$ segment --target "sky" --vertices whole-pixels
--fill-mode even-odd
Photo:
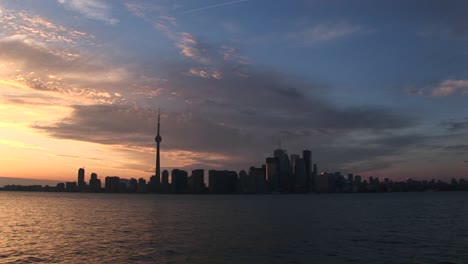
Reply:
[[[155,132],[158,108],[161,112],[161,169],[180,168],[190,170],[199,168],[239,170],[262,165],[279,145],[293,155],[309,148],[320,171],[334,171],[395,179],[442,179],[468,177],[468,5],[466,1],[423,1],[207,0],[154,0],[150,1],[102,0],[24,0],[20,1],[0,1],[0,176],[21,178],[71,181],[76,179],[78,167],[86,167],[86,178],[93,171],[101,178],[112,175],[148,179],[155,171]]]

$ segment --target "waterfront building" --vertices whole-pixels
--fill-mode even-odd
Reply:
[[[252,166],[249,170],[249,179],[251,179],[254,184],[250,187],[257,193],[267,193],[269,190],[266,180],[266,166],[263,166],[259,168],[256,168]]]
[[[308,189],[309,187],[314,185],[312,174],[312,158],[311,151],[309,150],[303,150],[302,155],[302,157],[304,161],[306,177],[306,185]]]
[[[170,191],[169,177],[169,173],[168,170],[164,170],[162,173],[161,183],[160,190],[161,192],[166,193]]]
[[[97,192],[101,191],[101,183],[100,179],[97,178],[97,174],[95,173],[91,173],[89,185],[89,190],[92,192]]]
[[[140,193],[146,193],[147,191],[147,184],[145,179],[143,178],[139,178],[138,181],[137,192]]]
[[[316,191],[320,193],[329,192],[329,174],[327,173],[322,173],[318,175],[317,174],[316,183]]]
[[[84,168],[79,168],[78,173],[78,190],[80,191],[84,191],[86,187],[85,176],[85,172]]]
[[[66,182],[65,185],[65,191],[68,192],[77,192],[78,190],[77,183],[75,182]]]
[[[269,185],[269,189],[273,192],[275,192],[279,191],[279,162],[278,158],[277,158],[270,157],[266,158],[266,178]]]
[[[219,194],[223,194],[236,193],[238,189],[238,177],[237,172],[224,170],[225,171],[215,170],[209,170],[209,189],[210,193]]]
[[[185,170],[173,169],[171,173],[172,192],[175,193],[187,193],[188,191],[188,174]]]
[[[197,170],[192,170],[191,183],[191,191],[194,193],[203,193],[205,188],[204,177],[204,170],[202,169],[195,169]]]
[[[279,163],[279,190],[282,192],[289,192],[290,188],[290,183],[291,167],[289,157],[287,154],[286,150],[281,149],[277,149],[275,150],[274,151],[274,157],[278,159]]]
[[[306,192],[307,190],[307,183],[306,168],[304,159],[300,158],[299,158],[295,160],[294,165],[294,171],[295,191],[298,192]]]
[[[105,179],[105,191],[109,193],[118,193],[120,190],[120,178],[116,176],[107,176]]]

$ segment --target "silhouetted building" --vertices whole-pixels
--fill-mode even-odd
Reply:
[[[66,182],[65,184],[65,188],[66,192],[76,192],[78,191],[78,187],[76,182]]]
[[[97,192],[101,191],[101,183],[100,179],[97,178],[97,174],[95,173],[91,173],[90,181],[89,186],[89,190],[92,192]]]
[[[169,178],[169,172],[166,170],[165,169],[162,173],[162,179],[160,189],[161,192],[166,193],[170,191]]]
[[[248,194],[252,194],[256,192],[256,183],[254,175],[247,174],[245,170],[243,170],[239,172],[239,192],[241,193]]]
[[[107,176],[105,179],[105,191],[111,193],[116,193],[120,192],[120,178],[116,176]]]
[[[85,176],[85,172],[84,168],[79,168],[78,173],[78,190],[80,191],[84,191],[86,187]]]
[[[138,179],[138,183],[137,192],[140,193],[146,193],[147,191],[147,184],[145,179],[141,178]]]
[[[148,183],[148,191],[151,192],[159,192],[160,190],[160,184],[159,184],[156,176],[154,175],[152,175]]]
[[[252,166],[249,170],[249,178],[253,179],[255,183],[253,187],[256,193],[267,193],[269,190],[266,180],[266,166],[263,166],[259,168],[256,168]]]
[[[210,193],[221,194],[235,193],[237,190],[238,180],[237,173],[233,171],[226,171],[210,170],[209,173],[209,189]]]
[[[197,170],[192,170],[192,185],[191,189],[193,193],[203,193],[205,188],[204,177],[204,170],[202,169],[195,169]]]
[[[127,192],[133,193],[137,192],[138,186],[138,182],[135,178],[131,178],[129,181],[128,188]]]
[[[188,174],[185,170],[173,169],[171,173],[172,192],[175,193],[187,193],[188,191]]]
[[[329,192],[329,174],[327,173],[322,173],[319,175],[317,175],[316,182],[316,191],[319,192],[323,193],[324,192]]]
[[[269,189],[274,192],[278,192],[280,187],[279,182],[279,160],[278,158],[274,158],[268,157],[270,158],[266,158],[266,175],[267,181],[269,185]]]
[[[306,184],[307,188],[314,185],[314,181],[313,183],[314,178],[312,176],[312,160],[311,151],[309,150],[303,150],[302,157],[304,161],[306,177]]]
[[[318,171],[317,164],[314,163],[313,166],[312,175],[311,177],[313,184],[311,184],[311,190],[316,190],[317,181],[318,175]]]
[[[57,183],[56,187],[56,191],[59,192],[64,192],[65,190],[65,184],[63,183]]]
[[[308,189],[307,183],[306,168],[304,160],[301,158],[299,158],[295,160],[294,167],[294,172],[295,188],[294,188],[296,192],[306,192]]]
[[[281,149],[277,149],[275,150],[274,151],[274,157],[278,159],[279,163],[279,188],[281,192],[289,192],[290,188],[291,167],[289,158],[285,150]]]

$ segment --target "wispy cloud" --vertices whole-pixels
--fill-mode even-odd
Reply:
[[[91,44],[95,38],[93,35],[71,28],[61,26],[46,18],[26,11],[21,11],[19,12],[6,9],[0,6],[0,27],[3,36],[10,36],[10,38],[19,38],[32,40],[44,46],[48,44],[60,45],[63,49],[64,46],[76,46],[79,44]]]
[[[439,97],[445,97],[457,95],[462,95],[460,96],[468,95],[468,80],[451,79],[447,79],[432,87],[409,87],[404,90],[409,94],[420,96]]]
[[[370,29],[361,25],[342,22],[338,23],[326,23],[314,25],[305,28],[299,31],[290,34],[289,37],[295,41],[307,46],[312,45],[318,43],[331,41],[347,37],[358,34],[368,34],[374,31]]]
[[[450,79],[442,82],[435,88],[432,90],[431,95],[437,97],[443,97],[453,95],[468,95],[468,80],[458,80]]]
[[[112,17],[111,14],[111,7],[107,4],[102,1],[98,0],[58,0],[59,3],[63,5],[67,8],[74,11],[78,12],[86,17],[91,19],[103,21],[109,24],[115,24],[119,22],[119,20]]]

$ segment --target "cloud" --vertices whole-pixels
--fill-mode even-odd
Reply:
[[[112,145],[121,146],[146,153],[153,151],[154,143],[156,110],[125,105],[94,105],[80,106],[73,106],[73,111],[71,115],[57,122],[49,124],[34,124],[33,128],[47,133],[55,138],[68,139]],[[242,153],[241,149],[245,150],[246,145],[250,145],[251,140],[248,136],[241,134],[239,130],[212,122],[202,117],[184,113],[171,112],[165,111],[161,119],[161,132],[163,139],[162,147],[167,154],[176,151],[189,152],[193,153],[192,162],[209,161],[209,155],[216,157],[224,157],[223,161],[229,157],[233,160]]]
[[[298,42],[303,45],[308,46],[323,42],[327,42],[347,37],[358,34],[367,34],[373,32],[368,28],[360,25],[343,22],[336,23],[326,23],[314,25],[305,28],[299,31],[289,34],[289,38],[296,42]]]
[[[326,152],[326,145],[332,143],[338,138],[342,138],[352,131],[381,131],[404,128],[415,125],[415,119],[382,107],[372,106],[341,107],[333,105],[318,95],[324,88],[316,83],[304,83],[290,76],[250,65],[240,69],[247,74],[239,76],[239,69],[227,62],[219,66],[223,73],[222,78],[214,78],[208,71],[203,72],[192,67],[191,75],[184,71],[186,63],[167,65],[162,73],[166,77],[161,96],[170,102],[166,111],[163,106],[162,130],[164,149],[170,151],[183,151],[195,153],[209,153],[222,156],[227,167],[236,166],[248,166],[261,163],[275,145],[278,138],[284,138],[288,144],[304,148],[322,149]],[[153,146],[155,109],[153,99],[146,104],[143,100],[136,106],[125,104],[74,106],[72,115],[57,122],[49,124],[35,124],[34,128],[57,138],[87,141],[104,144],[123,145],[133,149],[151,150]],[[205,158],[198,161],[191,159],[192,165],[206,163],[215,167],[216,163]],[[365,151],[362,157],[368,158],[373,156],[376,152]],[[348,154],[348,158],[355,160],[362,156]],[[335,154],[341,153],[342,149],[337,148]]]
[[[439,97],[445,97],[458,95],[463,96],[468,95],[468,80],[452,79],[442,81],[433,87],[411,87],[404,89],[408,94],[420,96]]]
[[[464,130],[468,129],[468,121],[458,121],[450,120],[452,121],[444,122],[443,121],[442,125],[447,128],[447,130],[452,131],[457,131]],[[468,119],[464,119],[467,120],[468,120]]]
[[[439,85],[432,90],[431,95],[431,96],[438,97],[442,97],[454,95],[467,95],[468,93],[468,80],[456,80],[450,79],[448,80],[442,81]]]
[[[78,12],[86,17],[91,19],[103,21],[109,24],[115,24],[119,22],[119,19],[112,18],[111,13],[111,7],[103,1],[97,0],[58,0],[59,3],[63,5],[67,8],[74,11]]]
[[[67,56],[53,48],[43,46],[31,41],[26,37],[15,36],[0,39],[0,60],[11,63],[14,70],[8,74],[4,73],[0,75],[4,80],[12,80],[13,82],[25,84],[34,90],[54,92],[72,96],[80,96],[81,98],[96,99],[102,102],[106,101],[109,103],[115,100],[122,100],[121,96],[117,96],[119,86],[125,85],[126,79],[129,78],[129,72],[124,68],[111,66],[98,56]],[[107,86],[113,87],[106,91],[103,88]]]
[[[468,145],[451,145],[453,146],[448,146],[444,147],[444,150],[454,151],[458,151],[467,152],[468,150]]]
[[[71,28],[66,27],[59,25],[44,17],[24,11],[14,11],[3,8],[0,7],[1,10],[0,15],[0,27],[4,36],[11,36],[11,38],[27,38],[31,41],[35,41],[37,43],[41,43],[44,47],[46,42],[49,45],[54,44],[59,45],[63,48],[65,46],[76,46],[79,44],[92,44],[95,38],[93,35]]]
[[[136,2],[126,4],[127,9],[133,14],[143,19],[175,43],[173,45],[179,49],[181,55],[194,61],[203,64],[205,68],[210,67],[209,72],[220,71],[216,68],[222,60],[230,61],[237,64],[242,65],[248,63],[248,58],[239,54],[238,50],[231,46],[226,44],[214,47],[205,43],[189,32],[182,30],[175,17],[170,15],[171,12],[165,8],[161,6],[144,2]],[[218,56],[222,53],[222,57]]]

